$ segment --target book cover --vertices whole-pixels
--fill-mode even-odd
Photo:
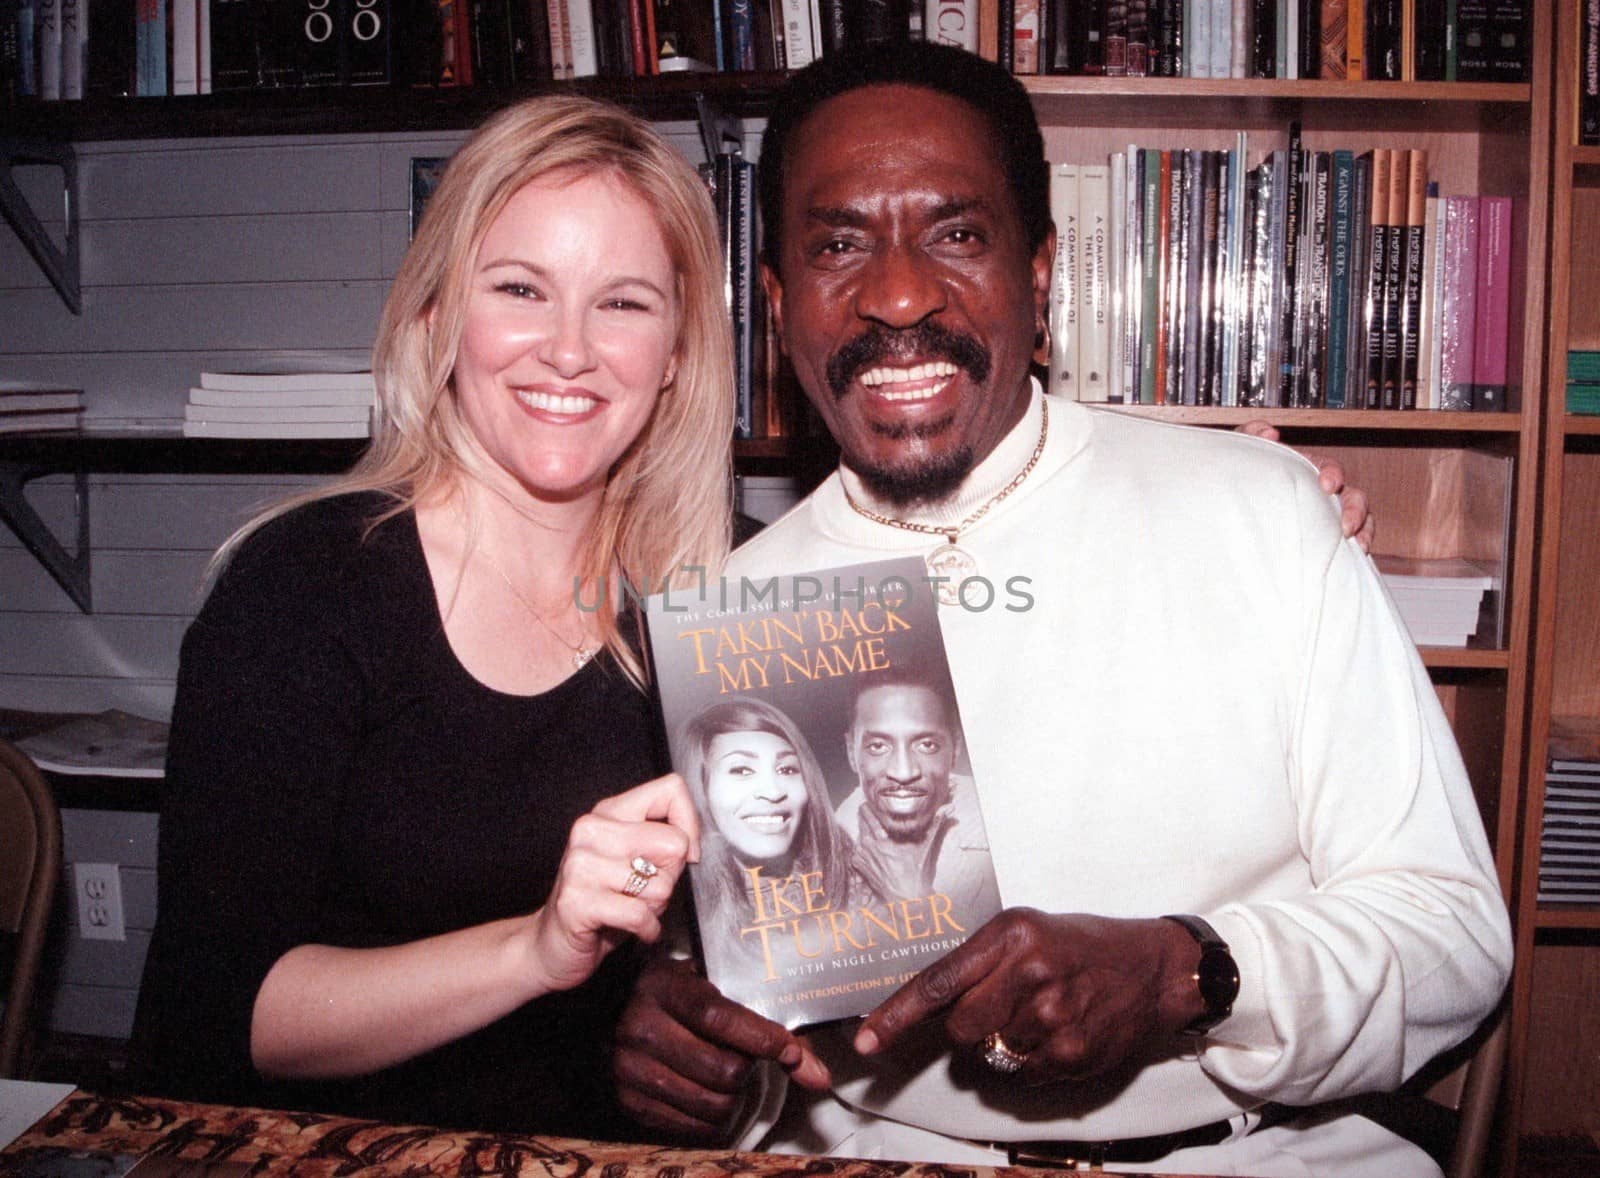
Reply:
[[[1162,152],[1158,149],[1140,148],[1140,176],[1142,188],[1140,203],[1140,291],[1128,293],[1131,298],[1136,293],[1140,300],[1140,353],[1138,402],[1143,404],[1155,403],[1158,391],[1162,391],[1157,377],[1161,360],[1158,351],[1161,298],[1161,213],[1163,206],[1162,183]]]
[[[706,582],[701,591],[663,591],[646,601],[649,637],[673,766],[691,786],[702,825],[702,858],[689,872],[707,977],[728,997],[789,1027],[809,1025],[862,1014],[968,937],[1000,908],[972,770],[962,746],[959,714],[925,562],[911,557],[760,580]]]
[[[1366,0],[1346,0],[1346,80],[1362,80],[1366,79],[1365,48]]]
[[[168,93],[167,76],[167,42],[168,8],[165,0],[137,0],[136,15],[136,89],[138,96],[164,96]]]
[[[1251,27],[1251,37],[1250,76],[1258,78],[1273,78],[1277,76],[1277,0],[1253,0]]]
[[[785,44],[785,57],[784,68],[793,71],[808,65],[816,56],[812,30],[809,0],[780,0]]]
[[[1048,369],[1048,389],[1073,400],[1079,399],[1078,363],[1080,352],[1078,324],[1080,271],[1079,170],[1077,165],[1051,164],[1049,189],[1051,216],[1057,235],[1049,298],[1050,357]]]
[[[1444,239],[1444,273],[1441,289],[1440,327],[1441,371],[1439,387],[1439,408],[1449,410],[1469,410],[1473,408],[1473,369],[1476,346],[1477,300],[1476,271],[1479,248],[1479,204],[1475,196],[1446,197]]]
[[[593,0],[565,0],[566,14],[566,33],[568,40],[571,64],[571,77],[578,78],[599,76],[599,55],[593,6]]]
[[[1400,81],[1403,75],[1402,54],[1403,23],[1401,17],[1401,0],[1367,0],[1364,45],[1364,75],[1367,80]]]
[[[1526,82],[1528,78],[1527,42],[1530,11],[1528,0],[1492,0],[1489,21],[1489,69],[1491,81],[1512,84]]]
[[[1490,0],[1458,0],[1455,39],[1457,65],[1456,80],[1481,82],[1491,80],[1492,72],[1490,18]]]
[[[1296,46],[1299,60],[1299,78],[1317,78],[1320,74],[1322,53],[1321,18],[1322,0],[1294,0],[1299,5]]]
[[[1499,412],[1506,408],[1511,234],[1511,197],[1483,196],[1479,198],[1479,233],[1475,283],[1477,299],[1473,365],[1473,408],[1478,411]]]
[[[1370,273],[1372,166],[1372,153],[1368,152],[1354,158],[1352,170],[1351,250],[1345,367],[1346,373],[1345,408],[1365,408],[1367,295]]]
[[[1129,295],[1142,289],[1142,217],[1140,206],[1143,194],[1139,147],[1131,144],[1127,150],[1113,154],[1111,168],[1107,295],[1113,344],[1109,400],[1137,404],[1142,383],[1140,342],[1143,301]]]
[[[1310,172],[1310,193],[1307,243],[1305,301],[1305,349],[1302,405],[1314,408],[1324,407],[1327,399],[1328,338],[1330,295],[1329,289],[1331,237],[1333,163],[1331,153],[1324,151],[1307,153]]]
[[[1269,383],[1275,388],[1275,374],[1270,367],[1269,332],[1273,279],[1270,273],[1273,251],[1271,230],[1273,175],[1276,153],[1272,153],[1251,171],[1247,194],[1248,214],[1246,228],[1247,238],[1244,279],[1246,283],[1238,403],[1247,407],[1262,407],[1267,404]]]
[[[193,95],[199,93],[198,0],[170,0],[170,61],[169,92],[173,95]]]
[[[1183,330],[1187,289],[1183,238],[1185,222],[1187,171],[1184,165],[1187,149],[1174,149],[1168,152],[1166,201],[1163,246],[1165,257],[1163,269],[1165,300],[1162,310],[1165,345],[1165,364],[1156,374],[1163,387],[1157,403],[1182,404],[1184,372]]]
[[[1181,37],[1183,60],[1182,76],[1199,78],[1210,77],[1211,62],[1209,4],[1210,0],[1187,0],[1183,5]]]
[[[1400,292],[1400,385],[1399,408],[1416,410],[1420,360],[1422,295],[1427,189],[1428,151],[1424,149],[1408,149],[1407,182],[1404,210],[1403,251],[1403,269]]]
[[[1079,370],[1079,399],[1088,402],[1105,402],[1111,399],[1112,307],[1110,233],[1111,203],[1110,168],[1106,165],[1086,165],[1079,169],[1080,260],[1080,299],[1078,315],[1080,351]]]
[[[1216,404],[1216,290],[1218,275],[1220,236],[1219,218],[1222,212],[1222,151],[1206,150],[1197,154],[1199,200],[1194,212],[1196,221],[1194,234],[1195,264],[1191,270],[1198,273],[1190,289],[1194,300],[1195,340],[1194,403],[1198,405]]]
[[[1217,78],[1229,78],[1231,69],[1233,21],[1232,16],[1232,0],[1211,0],[1209,12],[1209,42],[1210,76]]]
[[[1437,327],[1438,288],[1442,269],[1442,198],[1435,195],[1436,185],[1431,185],[1425,202],[1420,323],[1418,337],[1418,363],[1416,405],[1418,409],[1438,409],[1438,390],[1439,353]]]
[[[328,86],[341,84],[347,72],[341,59],[344,45],[344,24],[340,0],[303,0],[296,28],[302,43],[303,84],[307,86]]]
[[[1282,246],[1283,251],[1281,307],[1278,331],[1282,346],[1279,371],[1277,405],[1292,406],[1299,358],[1295,350],[1298,307],[1300,244],[1302,236],[1303,166],[1304,153],[1299,122],[1290,123],[1283,187],[1285,198]]]
[[[209,0],[211,19],[212,84],[214,92],[254,88],[257,83],[255,52],[255,27],[254,0]]]
[[[1156,255],[1157,291],[1155,307],[1145,315],[1145,330],[1155,335],[1154,370],[1151,375],[1151,404],[1165,404],[1175,399],[1171,368],[1171,316],[1175,296],[1172,288],[1174,255],[1171,238],[1173,224],[1174,188],[1173,152],[1167,148],[1158,152],[1155,221],[1155,240],[1150,247]],[[1175,181],[1181,185],[1181,175]]]
[[[1583,145],[1600,145],[1600,0],[1583,0],[1581,44],[1581,54],[1579,59],[1578,142]]]
[[[353,86],[388,85],[393,77],[393,24],[391,18],[391,0],[343,0],[344,5],[341,9],[346,25],[343,37],[343,60],[341,68],[348,84]]]
[[[1012,59],[1011,68],[1013,73],[1019,75],[1036,75],[1040,73],[1040,27],[1041,23],[1040,0],[1015,0],[1011,29]],[[1130,2],[1130,9],[1135,6]]]

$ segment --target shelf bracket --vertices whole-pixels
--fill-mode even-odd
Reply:
[[[73,314],[81,315],[81,297],[77,173],[75,150],[70,143],[53,143],[0,139],[0,211]],[[61,169],[65,228],[64,244],[59,247],[46,230],[14,179],[13,172],[17,164],[49,165]]]
[[[708,163],[716,160],[717,154],[728,149],[723,145],[731,144],[735,152],[742,155],[742,143],[741,122],[715,104],[702,92],[696,92],[694,96],[701,139]]]
[[[0,516],[23,544],[68,594],[83,613],[92,613],[88,478],[85,470],[74,471],[76,522],[76,554],[69,553],[27,500],[23,490],[27,482],[52,471],[37,465],[0,460]]]

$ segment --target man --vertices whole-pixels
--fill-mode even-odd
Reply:
[[[823,61],[794,78],[763,139],[764,279],[781,337],[805,390],[841,446],[841,471],[736,555],[728,574],[757,576],[934,550],[995,585],[1027,575],[1036,602],[1029,611],[944,608],[941,620],[1002,897],[1010,907],[852,1027],[824,1027],[803,1040],[729,1003],[682,964],[648,969],[619,1027],[615,1069],[623,1105],[652,1128],[710,1140],[739,1128],[743,1145],[965,1164],[1038,1156],[1206,1174],[1437,1174],[1422,1151],[1327,1101],[1391,1087],[1468,1034],[1497,1001],[1509,971],[1509,926],[1470,786],[1433,689],[1369,563],[1345,537],[1310,467],[1291,453],[1248,437],[1176,428],[1045,398],[1027,375],[1044,318],[1053,243],[1041,139],[1025,92],[1001,69],[926,44]],[[1288,1123],[1270,1124],[1275,1105],[1324,1106]]]
[[[941,894],[951,897],[956,912],[989,911],[1000,906],[979,805],[970,780],[953,773],[962,751],[958,725],[949,702],[932,687],[891,671],[872,677],[856,696],[845,741],[848,761],[860,784],[838,806],[835,817],[855,841],[857,871],[883,897]]]

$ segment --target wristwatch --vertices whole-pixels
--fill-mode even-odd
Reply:
[[[1203,1035],[1229,1016],[1240,987],[1239,971],[1227,944],[1209,923],[1197,916],[1170,914],[1161,918],[1180,924],[1202,948],[1194,978],[1205,1008],[1203,1013],[1183,1028],[1180,1033],[1186,1035]]]

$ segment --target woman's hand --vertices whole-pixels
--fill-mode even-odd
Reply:
[[[548,990],[566,990],[587,980],[606,954],[630,934],[650,944],[661,934],[660,918],[685,865],[699,859],[699,824],[687,786],[678,774],[669,774],[602,801],[574,823],[554,886],[544,905],[530,918],[533,961]],[[635,876],[634,860],[645,860],[656,869],[654,875],[644,872],[643,886],[632,896],[625,891]]]
[[[1375,519],[1371,512],[1366,494],[1359,488],[1347,485],[1342,465],[1335,460],[1323,459],[1307,454],[1307,458],[1314,462],[1318,469],[1320,485],[1324,491],[1339,496],[1342,529],[1345,536],[1353,537],[1362,550],[1370,552],[1375,532]],[[1279,431],[1268,422],[1255,420],[1238,427],[1241,432],[1275,442],[1280,440]]]

